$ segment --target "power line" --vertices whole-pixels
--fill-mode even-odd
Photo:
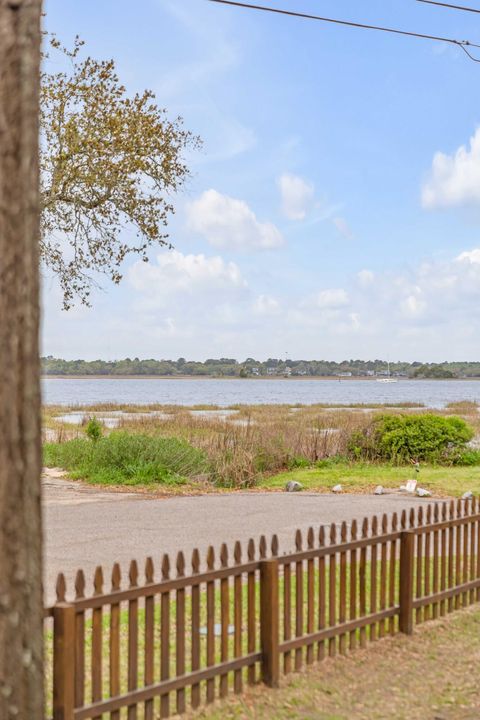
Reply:
[[[480,9],[477,9],[469,7],[451,4],[443,2],[439,2],[438,0],[416,0],[423,3],[442,7],[452,9],[463,11],[480,14]]]
[[[359,29],[364,29],[384,32],[393,34],[449,43],[461,48],[472,61],[480,64],[480,59],[473,56],[466,48],[471,47],[479,48],[480,46],[467,40],[459,40],[451,38],[420,33],[393,28],[367,24],[333,18],[314,15],[247,3],[234,0],[207,0],[210,2],[247,9],[268,12],[276,14],[318,21],[326,23],[342,25]]]

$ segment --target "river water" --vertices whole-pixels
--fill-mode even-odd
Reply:
[[[447,403],[464,400],[480,401],[480,381],[470,380],[413,380],[401,379],[395,383],[380,383],[374,380],[260,379],[169,379],[162,378],[128,379],[120,378],[43,378],[43,403],[63,405],[84,405],[101,403],[142,404],[154,403],[184,405],[212,404],[223,407],[235,404],[305,404],[326,403],[340,405],[355,403],[369,404],[410,402],[423,403],[426,407],[443,408]]]

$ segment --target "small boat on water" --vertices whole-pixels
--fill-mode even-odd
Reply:
[[[390,364],[388,361],[387,366],[387,377],[377,378],[377,382],[384,383],[394,383],[398,382],[397,378],[392,378],[390,375]]]

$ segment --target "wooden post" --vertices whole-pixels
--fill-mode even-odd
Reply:
[[[413,633],[413,595],[414,551],[415,533],[412,531],[403,531],[401,535],[400,560],[400,579],[399,598],[400,600],[399,631],[409,635]]]
[[[260,568],[260,629],[262,656],[262,680],[268,687],[275,688],[279,687],[279,595],[278,580],[279,572],[277,559],[270,559],[261,561]]]
[[[75,611],[74,606],[68,603],[63,602],[57,604],[54,608],[54,649],[53,672],[53,720],[73,720],[74,716],[75,658]]]

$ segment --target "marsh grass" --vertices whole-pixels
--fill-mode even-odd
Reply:
[[[83,413],[86,420],[96,412],[103,417],[115,417],[120,431],[156,438],[172,438],[183,441],[204,453],[206,458],[206,467],[193,473],[208,476],[211,487],[240,488],[254,487],[269,477],[298,467],[315,466],[317,462],[347,455],[349,440],[354,432],[361,432],[370,425],[374,418],[388,410],[391,414],[415,412],[415,416],[429,411],[413,403],[404,403],[396,405],[372,407],[359,404],[339,407],[324,404],[308,405],[233,405],[227,408],[212,406],[138,405],[140,406],[102,404],[88,407],[78,406],[67,407],[49,406],[44,409],[44,430],[47,440],[62,443],[67,439],[83,438],[85,434],[84,426],[75,426],[59,421],[58,417],[69,412]],[[437,414],[447,416],[454,414],[464,417],[474,428],[476,433],[480,433],[480,415],[475,404],[466,401],[441,410]],[[46,463],[52,464],[55,452],[49,448],[46,454]],[[83,477],[79,469],[71,469],[59,462],[64,467],[77,478]],[[136,484],[141,485],[145,483],[139,478]],[[97,473],[97,482],[104,482]],[[60,452],[56,456],[59,460],[63,457]],[[187,473],[184,477],[188,480],[192,477]],[[191,410],[202,411],[192,415]],[[223,410],[231,412],[222,416]],[[152,485],[147,476],[146,484]]]

